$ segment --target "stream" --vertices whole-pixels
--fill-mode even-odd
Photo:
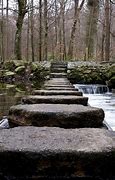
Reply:
[[[81,91],[83,92],[83,96],[85,96],[89,98],[88,101],[89,105],[93,106],[94,107],[102,108],[104,110],[105,114],[105,120],[104,120],[106,124],[109,128],[111,130],[115,131],[115,94],[110,93],[107,87],[108,86],[102,85],[86,85],[74,84],[75,88],[77,88]]]
[[[106,85],[91,85],[75,84],[74,87],[80,89],[78,90],[83,92],[83,96],[85,96],[89,98],[88,101],[89,105],[93,106],[91,107],[96,107],[101,108],[104,110],[105,114],[105,123],[108,127],[111,130],[115,131],[115,94],[110,93]],[[26,89],[20,88],[16,86],[10,85],[4,85],[4,84],[0,86],[0,118],[1,120],[3,116],[8,116],[8,114],[9,110],[12,105],[20,104],[21,102],[21,98],[31,92],[30,88],[27,87]]]

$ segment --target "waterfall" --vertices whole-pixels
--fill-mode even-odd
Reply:
[[[101,85],[97,84],[98,85],[94,85],[90,84],[92,85],[89,85],[85,84],[87,85],[81,84],[75,84],[74,87],[78,89],[78,90],[83,92],[85,94],[103,94],[109,92],[109,88],[105,85]]]

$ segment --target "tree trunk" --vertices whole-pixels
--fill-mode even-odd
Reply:
[[[57,28],[58,30],[57,25],[58,27],[57,16],[58,13],[57,8],[57,0],[54,1],[55,5],[55,47],[56,49],[58,38],[58,31]]]
[[[107,0],[105,2],[105,61],[109,61],[110,57],[110,2],[111,1]]]
[[[86,55],[87,53],[86,60],[92,59],[91,60],[95,57],[96,57],[95,49],[96,49],[97,29],[97,25],[99,14],[99,0],[88,0],[87,4],[88,10],[89,11],[87,23],[86,28],[86,51],[87,49]]]
[[[3,64],[4,60],[4,15],[3,4],[3,0],[2,0],[1,4],[2,2],[2,11],[1,16],[2,14],[1,21],[1,60]]]
[[[73,57],[73,52],[74,42],[76,29],[77,23],[79,17],[79,13],[82,8],[84,4],[85,0],[82,0],[82,1],[79,8],[78,9],[79,0],[74,0],[75,6],[74,10],[75,8],[74,13],[74,21],[72,27],[70,39],[68,52],[68,56],[71,60]]]
[[[39,0],[39,61],[42,61],[42,0]]]
[[[48,22],[47,17],[48,19],[47,14],[47,0],[44,0],[44,60],[47,60],[48,59],[47,55],[48,51],[48,25],[47,20]]]
[[[31,13],[31,42],[32,56],[32,62],[34,62],[34,22],[33,15],[34,11],[33,7],[34,9],[33,4],[33,0],[31,0],[31,8],[32,6]]]
[[[104,61],[104,49],[105,35],[105,20],[103,20],[103,27],[102,32],[102,36],[101,49],[101,61]]]
[[[30,15],[28,10],[28,18],[27,31],[27,57],[26,55],[27,61],[29,61],[29,42],[30,28]]]
[[[8,15],[9,17],[9,0],[7,0],[7,4],[6,13],[6,34],[7,32],[6,37],[6,59],[10,58],[9,57],[9,37],[8,30],[9,24],[8,26],[9,19]]]
[[[21,60],[22,59],[21,46],[21,38],[22,28],[24,17],[27,11],[26,12],[26,8],[27,0],[18,0],[18,16],[16,26],[17,28],[15,38],[15,48],[14,49],[15,55],[17,59],[17,60]]]
[[[63,60],[66,60],[66,49],[65,36],[65,2],[63,0],[62,13],[62,25],[63,39]]]

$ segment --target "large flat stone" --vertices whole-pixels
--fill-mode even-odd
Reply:
[[[61,66],[61,67],[56,66],[58,67],[53,67],[51,70],[51,72],[60,73],[66,73],[67,72],[67,68]]]
[[[77,90],[73,87],[57,87],[53,86],[55,87],[45,87],[46,90],[71,90],[75,91]]]
[[[26,104],[37,104],[42,103],[57,104],[81,104],[86,106],[88,103],[88,99],[87,97],[79,96],[64,96],[60,95],[54,96],[55,95],[49,96],[41,96],[36,95],[32,96],[27,96],[22,98],[22,102]]]
[[[60,90],[62,91],[58,90],[34,90],[32,93],[32,94],[37,95],[72,95],[81,96],[84,94],[82,92],[78,91],[74,91]]]
[[[51,80],[47,81],[48,82],[43,85],[72,85],[70,84],[72,83],[63,81],[61,82],[56,82],[58,81],[54,82],[56,81],[49,81]]]
[[[50,77],[53,78],[62,78],[67,77],[67,73],[50,73]]]
[[[62,68],[67,69],[67,64],[62,64],[58,63],[57,65],[57,63],[53,64],[55,63],[51,64],[51,68],[50,68],[52,72],[52,69],[57,68],[55,69]]]
[[[0,130],[0,170],[1,180],[3,177],[9,180],[37,180],[42,178],[49,179],[75,179],[110,180],[114,180],[115,178],[115,133],[106,130],[90,128],[78,129],[69,129],[51,128],[45,127],[41,128],[35,127],[19,127],[6,130]]]
[[[44,126],[48,126],[53,127],[53,126],[57,127],[68,128],[72,128],[91,127],[99,127],[103,125],[104,116],[104,112],[102,109],[98,108],[91,107],[89,106],[77,105],[71,104],[73,105],[59,104],[35,104],[29,105],[25,104],[27,105],[20,105],[12,106],[9,111],[9,119],[10,125],[25,125]]]
[[[72,85],[68,85],[58,84],[52,84],[48,83],[50,84],[45,84],[45,87],[50,87],[53,88],[51,87],[58,88],[76,88]]]
[[[44,83],[46,84],[44,85],[55,84],[53,85],[57,84],[60,85],[58,84],[63,85],[71,85],[70,81],[66,78],[52,78]]]
[[[66,78],[65,77],[61,78],[52,78],[48,81],[54,81],[57,82],[55,81],[60,82],[68,82],[70,81]]]

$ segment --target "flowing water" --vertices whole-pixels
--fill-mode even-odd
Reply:
[[[103,85],[85,85],[75,84],[74,86],[79,89],[79,90],[83,92],[83,95],[89,98],[88,102],[90,103],[88,104],[94,107],[98,107],[103,109],[105,113],[105,124],[106,122],[108,126],[109,124],[110,129],[115,131],[115,94],[110,93],[107,86]]]

